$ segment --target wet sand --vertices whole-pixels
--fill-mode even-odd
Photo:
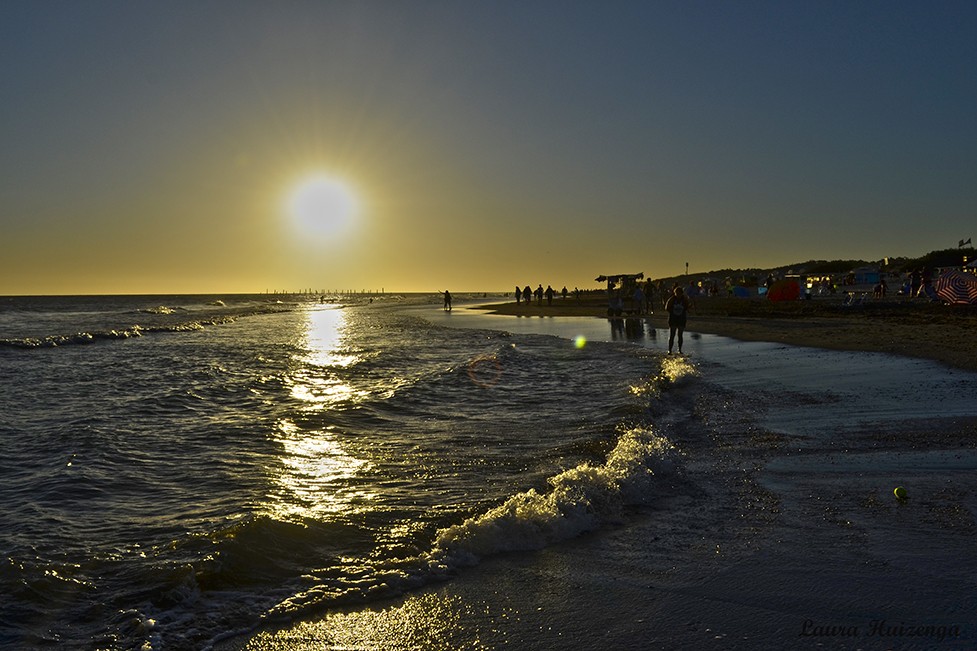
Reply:
[[[695,299],[695,307],[688,317],[688,332],[716,334],[745,341],[764,341],[837,350],[879,352],[935,360],[957,368],[977,370],[977,307],[953,306],[899,299],[880,301],[870,299],[859,305],[845,306],[838,297],[775,304],[761,299],[736,299],[708,297]],[[511,302],[477,306],[488,313],[527,317],[590,316],[607,319],[605,299],[591,296],[578,301],[571,297],[540,305]],[[642,316],[655,328],[667,328],[667,320],[663,309],[658,308],[651,316]]]

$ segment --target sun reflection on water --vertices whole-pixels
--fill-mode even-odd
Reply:
[[[306,361],[311,364],[319,366],[346,367],[351,365],[357,361],[357,356],[343,350],[347,317],[345,310],[329,306],[325,309],[314,309],[306,312],[307,320],[306,339],[305,343],[308,349]]]
[[[372,465],[368,460],[355,457],[343,447],[334,431],[328,430],[305,431],[290,421],[284,420],[279,423],[279,442],[282,446],[281,463],[272,510],[277,518],[288,520],[307,518],[320,519],[334,515],[359,511],[376,497],[372,492],[355,487],[357,478],[371,469]]]
[[[296,360],[301,363],[290,378],[292,396],[302,402],[304,410],[317,411],[339,402],[354,400],[366,394],[362,391],[355,391],[341,371],[354,366],[359,359],[358,355],[345,348],[344,331],[347,326],[345,311],[331,307],[306,311],[305,352]]]
[[[307,518],[322,519],[359,511],[375,498],[374,494],[358,486],[358,478],[370,471],[372,465],[368,460],[354,456],[342,442],[342,433],[333,426],[323,424],[319,415],[343,402],[354,401],[366,393],[350,386],[347,370],[357,364],[358,356],[349,350],[345,340],[346,316],[343,310],[328,306],[323,309],[311,309],[306,312],[307,321],[303,343],[305,350],[295,358],[298,363],[288,377],[291,395],[297,402],[297,412],[278,420],[275,439],[281,446],[280,466],[275,470],[274,485],[268,507],[276,518],[290,520]]]
[[[479,629],[472,623],[486,620],[490,613],[486,606],[454,595],[436,593],[409,596],[403,603],[379,609],[368,608],[343,612],[331,612],[314,621],[300,621],[287,628],[263,631],[255,635],[244,648],[244,651],[258,651],[264,649],[289,649],[293,651],[308,651],[326,649],[425,649],[433,651],[460,649],[484,649],[495,648],[491,641],[479,640]],[[506,607],[500,614],[503,618],[517,615]]]

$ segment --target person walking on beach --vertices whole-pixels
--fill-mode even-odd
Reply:
[[[645,307],[645,313],[649,315],[653,313],[655,286],[650,278],[646,280],[644,289]]]
[[[515,296],[517,304],[517,305],[521,302],[522,291],[520,287],[516,285],[515,290]]]
[[[452,298],[450,293],[447,289],[444,292],[444,311],[451,311],[452,307]]]
[[[537,305],[541,306],[543,298],[544,292],[541,283],[537,288],[534,293],[537,301]]]
[[[665,310],[668,314],[668,323],[670,331],[669,340],[669,354],[672,353],[677,332],[678,338],[678,350],[680,354],[683,352],[683,335],[686,324],[688,310],[693,306],[690,300],[685,294],[681,287],[676,286],[671,297],[666,301]]]
[[[913,269],[910,275],[910,290],[909,294],[910,298],[914,298],[918,295],[922,282],[922,275],[918,269]]]
[[[552,285],[548,285],[545,291],[545,295],[547,300],[547,305],[552,305],[552,302],[555,292],[551,286]]]
[[[524,302],[527,307],[531,304],[532,291],[529,285],[526,285],[523,291],[523,296]]]

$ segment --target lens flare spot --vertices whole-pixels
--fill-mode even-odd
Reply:
[[[502,366],[498,359],[495,355],[482,355],[471,360],[468,365],[467,370],[469,376],[473,383],[483,388],[488,388],[495,385],[501,377],[502,373]]]

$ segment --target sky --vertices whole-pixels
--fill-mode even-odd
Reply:
[[[642,272],[655,278],[730,268],[766,268],[810,260],[916,257],[977,234],[977,2],[724,1],[428,0],[342,2],[3,0],[0,9],[0,294],[227,293],[285,290],[505,291],[517,284],[594,287],[596,275]]]

